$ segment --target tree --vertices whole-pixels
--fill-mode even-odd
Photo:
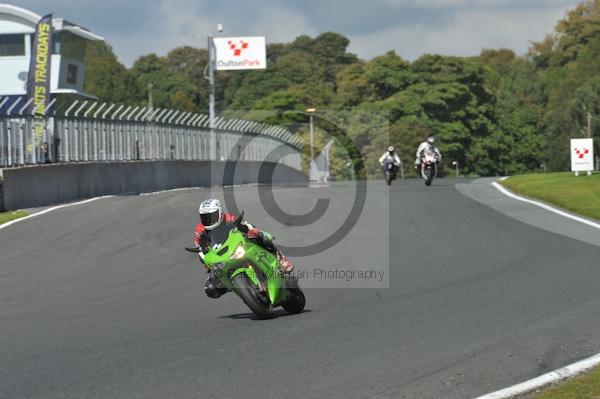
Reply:
[[[205,68],[208,62],[208,52],[204,49],[199,49],[187,46],[172,49],[166,56],[166,62],[167,66],[173,73],[182,74],[193,88],[190,87],[191,92],[187,91],[181,91],[194,104],[194,108],[206,112],[209,106],[208,101],[208,82],[204,75]],[[219,81],[217,87],[224,87],[223,83]],[[218,98],[224,98],[221,94]]]
[[[244,117],[284,126],[299,134],[306,134],[304,109],[313,107],[342,129],[367,161],[367,167],[371,176],[379,176],[377,165],[372,164],[390,142],[411,157],[417,144],[429,134],[437,135],[439,145],[447,160],[458,161],[469,173],[489,175],[535,171],[543,162],[549,170],[562,170],[568,166],[568,138],[581,136],[587,122],[587,109],[598,119],[600,112],[600,0],[586,0],[569,12],[541,42],[532,44],[528,55],[519,58],[511,49],[484,49],[478,57],[456,57],[427,54],[412,62],[405,61],[392,50],[365,62],[347,51],[350,41],[340,33],[326,32],[314,37],[303,35],[288,43],[269,44],[267,48],[268,70],[222,71],[216,73],[217,109],[221,109],[221,115]],[[139,58],[129,71],[119,63],[109,47],[102,44],[88,53],[89,72],[85,90],[104,98],[143,104],[146,100],[148,83],[153,83],[155,106],[207,112],[208,86],[203,74],[207,61],[207,50],[188,47],[178,47],[164,57],[151,54]],[[343,159],[344,149],[335,144],[333,150],[336,174],[347,177],[349,172]],[[599,124],[595,123],[593,134],[600,134]],[[336,112],[349,108],[351,112]]]
[[[335,107],[343,109],[355,107],[361,103],[374,96],[372,85],[367,81],[365,74],[365,63],[354,63],[344,67],[337,73]]]
[[[102,41],[88,42],[86,51],[85,64],[86,72],[84,84],[84,91],[99,98],[99,100],[109,102],[127,102],[136,101],[140,98],[135,82],[134,74],[128,71],[126,67],[119,63],[110,45]]]
[[[346,37],[338,33],[330,32],[325,32],[313,39],[307,36],[300,36],[291,44],[291,51],[301,51],[313,54],[316,60],[323,65],[337,65],[354,63],[358,61],[356,55],[347,52],[347,48],[350,42]]]
[[[132,72],[136,75],[137,79],[138,91],[143,96],[147,95],[148,86],[150,82],[153,87],[153,92],[154,106],[158,108],[177,108],[184,105],[187,111],[198,111],[198,106],[193,100],[195,95],[197,96],[197,88],[192,84],[183,71],[172,68],[168,59],[163,57],[159,57],[155,54],[150,54],[137,59],[132,68]],[[139,101],[145,102],[142,96]]]
[[[583,107],[588,102],[593,109],[595,100],[595,81],[600,75],[600,63],[598,59],[600,52],[600,0],[586,0],[569,12],[557,25],[553,34],[549,35],[544,42],[533,44],[530,54],[536,68],[538,80],[542,82],[546,96],[540,121],[540,129],[544,130],[545,148],[544,161],[549,170],[565,170],[569,163],[569,138],[581,136],[581,130],[586,124],[582,121]]]
[[[564,63],[576,60],[581,50],[592,40],[600,38],[600,0],[586,0],[568,13],[566,18],[560,21],[556,28],[556,32],[558,39],[558,49],[562,55],[561,60]]]
[[[368,83],[372,85],[374,94],[377,99],[384,99],[409,86],[416,79],[410,68],[410,64],[397,56],[395,52],[391,51],[384,55],[375,58],[365,66],[365,77]]]

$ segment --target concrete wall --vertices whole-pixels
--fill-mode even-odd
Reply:
[[[105,195],[133,194],[186,187],[213,186],[254,183],[269,184],[301,184],[307,182],[307,177],[297,170],[281,164],[244,161],[237,163],[198,161],[141,161],[137,162],[105,163],[56,164],[6,169],[2,170],[3,178],[0,194],[0,210],[12,210],[49,205]]]

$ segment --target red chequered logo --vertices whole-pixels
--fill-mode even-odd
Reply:
[[[579,159],[583,159],[588,153],[589,155],[590,150],[588,149],[582,149],[582,150],[575,148],[575,152],[577,155]]]
[[[239,43],[235,43],[231,41],[228,41],[229,48],[233,51],[233,55],[237,57],[241,56],[242,50],[244,50],[248,48],[248,42],[245,42],[241,39]]]

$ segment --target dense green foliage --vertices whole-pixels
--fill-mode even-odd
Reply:
[[[507,49],[485,50],[478,57],[456,57],[425,55],[410,63],[392,51],[366,62],[347,52],[348,39],[337,33],[324,33],[315,38],[300,36],[289,44],[268,44],[268,70],[217,72],[217,108],[226,115],[242,116],[286,125],[289,129],[305,137],[307,133],[307,117],[302,112],[311,106],[320,110],[317,119],[324,117],[341,125],[364,155],[369,174],[377,174],[376,159],[389,143],[396,145],[404,162],[412,163],[417,145],[429,134],[437,135],[448,169],[452,161],[458,161],[463,173],[485,175],[511,174],[539,170],[543,166],[549,170],[566,170],[569,159],[568,146],[570,137],[582,137],[587,126],[587,109],[593,116],[600,115],[600,0],[588,0],[569,12],[544,41],[532,44],[529,54],[520,57]],[[145,103],[151,86],[155,106],[207,112],[207,84],[203,75],[207,59],[207,50],[184,47],[175,49],[163,57],[152,54],[140,57],[129,70],[118,63],[110,47],[102,43],[94,43],[88,52],[86,90],[106,101]],[[349,177],[346,150],[335,145],[332,154],[332,173],[341,178]],[[319,149],[328,139],[320,137],[315,144]],[[600,131],[594,122],[593,134],[598,135]],[[353,110],[335,114],[331,110]],[[265,113],[260,110],[273,110],[277,113]]]

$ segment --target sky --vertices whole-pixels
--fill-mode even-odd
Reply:
[[[464,56],[477,55],[485,48],[510,48],[523,55],[532,41],[539,41],[552,31],[557,21],[583,0],[310,0],[304,1],[282,0],[120,0],[3,0],[43,15],[49,13],[85,27],[104,38],[112,46],[120,61],[128,67],[140,56],[152,53],[164,55],[171,49],[184,45],[206,47],[208,33],[216,23],[224,25],[223,36],[266,36],[268,42],[288,42],[303,34],[314,36],[327,31],[339,32],[350,39],[349,51],[364,59],[370,59],[393,49],[404,59],[413,60],[426,53]]]

